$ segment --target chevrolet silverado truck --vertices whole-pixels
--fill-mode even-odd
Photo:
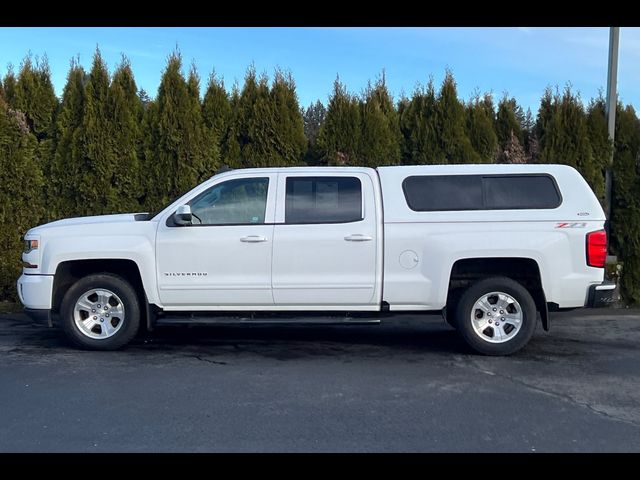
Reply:
[[[606,305],[616,284],[603,282],[607,245],[604,212],[589,186],[576,169],[561,165],[436,165],[368,168],[346,167],[308,167],[227,170],[210,178],[154,215],[143,213],[94,216],[59,220],[30,229],[24,237],[23,272],[17,283],[19,298],[32,318],[61,329],[71,342],[80,348],[108,350],[124,347],[140,329],[172,324],[256,323],[378,323],[383,316],[392,319],[402,313],[441,314],[474,351],[491,356],[517,352],[530,340],[539,321],[546,330],[550,329],[549,311]]]

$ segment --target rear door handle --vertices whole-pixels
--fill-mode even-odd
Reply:
[[[346,236],[343,238],[347,241],[358,242],[371,241],[373,238],[370,236],[362,234],[353,234],[351,235]]]
[[[241,243],[242,242],[249,243],[256,243],[263,242],[267,241],[267,238],[263,236],[255,235],[249,235],[251,236],[247,236],[240,238]]]

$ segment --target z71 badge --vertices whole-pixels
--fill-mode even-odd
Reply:
[[[557,223],[555,228],[582,228],[586,227],[586,223],[584,222],[560,222],[562,223]]]

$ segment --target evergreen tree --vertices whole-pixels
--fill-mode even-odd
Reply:
[[[36,152],[36,157],[45,178],[50,178],[55,147],[53,138],[55,133],[55,118],[58,107],[58,101],[53,88],[48,61],[46,56],[41,60],[36,57],[35,64],[30,56],[26,56],[22,64],[14,89],[14,105],[16,109],[24,113],[31,131],[38,141]],[[47,197],[45,191],[43,196]]]
[[[534,119],[530,108],[528,108],[522,124],[523,139],[523,145],[528,164],[536,161],[538,153],[537,148],[537,140],[535,128],[535,119]]]
[[[498,151],[498,145],[497,136],[494,127],[494,113],[492,97],[486,93],[482,99],[478,95],[473,99],[466,108],[467,116],[467,129],[471,145],[478,154],[482,163],[491,163],[495,161]]]
[[[157,212],[159,208],[165,205],[160,197],[160,190],[155,188],[155,180],[157,173],[154,162],[156,152],[157,116],[158,106],[154,100],[150,100],[145,106],[143,102],[143,112],[141,126],[141,156],[138,158],[141,170],[140,185],[142,194],[139,198],[139,202],[143,209],[149,212]]]
[[[3,81],[3,95],[6,102],[9,107],[15,108],[16,101],[15,97],[16,93],[16,85],[17,81],[15,75],[13,71],[13,65],[9,64],[7,73]]]
[[[473,148],[466,130],[466,119],[464,105],[458,100],[456,83],[451,72],[447,71],[438,96],[436,107],[436,123],[440,147],[445,163],[481,163],[481,158]]]
[[[240,100],[240,93],[237,84],[234,84],[229,101],[231,114],[230,112],[229,125],[226,134],[222,141],[222,164],[231,167],[237,167],[241,165],[240,130],[240,116],[239,112]]]
[[[274,135],[272,140],[274,149],[273,160],[275,166],[297,165],[302,164],[304,154],[306,150],[307,140],[304,133],[304,122],[298,101],[295,84],[292,75],[288,72],[276,70],[270,93],[271,106],[274,116]]]
[[[360,111],[358,99],[348,93],[345,86],[337,78],[334,83],[333,93],[330,97],[325,120],[318,134],[317,143],[323,153],[322,163],[330,165],[359,165],[361,161],[358,157],[359,146],[361,134],[360,127]]]
[[[177,51],[169,56],[166,68],[162,76],[157,97],[147,119],[150,128],[145,144],[144,168],[147,175],[146,208],[155,211],[197,185],[201,179],[209,174],[210,163],[206,156],[204,145],[206,138],[204,134],[204,123],[201,118],[199,100],[196,96],[197,74],[192,70],[188,84],[181,71],[182,59]]]
[[[407,154],[406,150],[407,146],[407,141],[405,137],[405,127],[404,122],[406,119],[407,112],[411,102],[402,89],[397,105],[396,109],[398,114],[398,122],[400,133],[400,147],[401,163],[404,164],[407,158]]]
[[[111,182],[115,203],[108,208],[112,211],[123,211],[130,212],[140,210],[139,200],[143,195],[140,160],[142,153],[143,103],[137,92],[137,88],[128,58],[123,58],[121,63],[114,72],[108,95],[108,103],[107,112],[110,130],[110,154],[114,160],[114,165]]]
[[[234,118],[231,137],[227,146],[240,149],[240,165],[245,167],[296,165],[301,162],[306,146],[306,139],[304,135],[304,126],[292,76],[277,70],[270,89],[267,76],[263,74],[257,79],[254,67],[250,67],[247,72],[243,88],[237,99],[237,113]],[[237,148],[232,138],[238,141]],[[232,103],[236,102],[232,97]]]
[[[216,78],[215,74],[211,74],[209,80],[203,102],[202,113],[205,126],[207,130],[208,140],[221,153],[221,157],[224,157],[223,146],[229,134],[232,120],[232,111],[229,96],[226,91],[222,80]],[[224,158],[221,159],[224,164]]]
[[[187,130],[190,134],[187,138],[187,150],[194,158],[194,164],[199,165],[199,169],[198,183],[211,177],[219,169],[220,154],[218,138],[211,138],[211,132],[206,126],[203,116],[203,107],[200,98],[200,80],[195,65],[192,65],[187,82],[187,88],[190,100],[190,113],[186,119],[192,124]]]
[[[78,155],[75,200],[75,213],[81,215],[91,215],[113,213],[118,213],[118,195],[112,187],[112,180],[116,172],[116,161],[112,146],[111,131],[108,113],[108,100],[110,79],[108,70],[99,50],[96,49],[85,89],[86,99],[81,123],[73,139],[74,148]]]
[[[138,93],[138,96],[142,105],[143,109],[146,110],[152,101],[145,89],[140,89]]]
[[[599,198],[603,196],[604,180],[601,167],[595,162],[588,134],[587,117],[580,98],[572,93],[568,86],[562,96],[556,95],[552,98],[554,104],[551,109],[544,103],[548,100],[545,93],[541,105],[541,112],[539,116],[540,146],[540,162],[545,163],[559,163],[569,165],[579,170]],[[548,112],[553,112],[550,116]]]
[[[309,105],[303,114],[304,128],[304,133],[307,139],[307,149],[305,155],[305,162],[309,165],[321,165],[322,151],[317,143],[317,137],[325,119],[327,110],[320,100],[318,100],[313,104]]]
[[[80,126],[83,120],[86,98],[85,90],[86,74],[84,70],[74,58],[71,64],[63,94],[60,112],[57,118],[55,132],[55,151],[51,168],[51,174],[46,184],[47,211],[49,220],[71,216],[79,215],[78,203],[76,199],[77,191],[83,187],[79,182],[81,171],[80,158],[75,139],[79,132]]]
[[[401,101],[399,108],[400,116],[400,128],[402,135],[402,163],[407,164],[441,164],[446,162],[439,140],[439,130],[437,120],[437,101],[433,82],[431,78],[426,88],[417,87],[410,101],[406,100]]]
[[[402,121],[402,117],[405,113],[410,104],[410,99],[406,95],[402,89],[397,104],[396,110],[398,114],[399,126],[401,126]],[[403,147],[401,144],[401,152],[404,152]],[[401,134],[402,136],[402,128],[400,128]]]
[[[41,191],[43,180],[41,169],[36,158],[37,140],[30,131],[27,118],[23,112],[10,108],[4,100],[0,98],[0,182],[1,186],[0,195],[0,300],[15,299],[15,282],[21,271],[21,253],[23,249],[22,237],[28,229],[39,223],[43,213],[43,208]]]
[[[243,88],[238,99],[238,113],[236,123],[238,144],[240,149],[240,167],[258,167],[268,166],[271,159],[269,153],[270,134],[274,131],[273,112],[270,107],[268,80],[264,74],[258,79],[254,67],[250,66],[247,71]]]
[[[504,147],[500,152],[498,159],[499,163],[522,164],[527,163],[527,156],[525,150],[524,150],[514,132],[511,129],[509,138]]]
[[[382,78],[372,87],[370,84],[365,92],[362,104],[361,124],[361,139],[359,149],[359,157],[363,165],[374,167],[384,165],[395,165],[401,162],[401,152],[400,148],[401,138],[398,116],[387,88],[383,74]]]
[[[600,94],[599,97],[591,100],[587,109],[587,125],[589,142],[592,150],[594,166],[593,167],[604,179],[605,171],[611,161],[612,145],[608,133],[606,114],[606,106],[605,101]],[[601,190],[604,192],[604,185]]]
[[[321,127],[324,122],[327,111],[321,100],[318,100],[314,103],[309,105],[303,114],[304,126],[304,133],[310,144],[315,144],[318,135]]]
[[[54,92],[48,62],[46,57],[41,61],[36,58],[35,65],[30,55],[23,60],[15,87],[14,100],[14,107],[24,113],[31,130],[39,141],[51,138],[53,131],[53,124],[58,102]]]
[[[541,100],[534,129],[535,135],[538,141],[538,154],[543,145],[552,145],[558,142],[556,131],[550,128],[553,123],[557,123],[556,117],[559,103],[559,94],[556,90],[555,96],[550,87],[546,87]],[[538,155],[538,161],[542,162]]]
[[[620,257],[623,263],[623,269],[621,279],[622,296],[628,301],[635,304],[640,303],[640,122],[633,107],[618,104],[616,116],[615,137],[615,146],[613,168],[613,191],[611,221],[611,251]]]
[[[524,143],[524,136],[523,127],[520,118],[523,118],[522,109],[517,103],[515,98],[508,98],[506,93],[498,104],[496,119],[496,133],[500,150],[503,151],[507,148],[507,144],[512,146],[517,139],[518,145],[516,148],[520,149]]]
[[[195,63],[192,63],[189,70],[189,74],[187,80],[187,90],[189,95],[192,99],[196,99],[200,104],[200,78]]]

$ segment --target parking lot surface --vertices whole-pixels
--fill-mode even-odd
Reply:
[[[307,326],[168,327],[140,335],[127,349],[115,352],[90,352],[72,349],[55,330],[31,324],[23,314],[0,314],[0,452],[429,452],[452,451],[477,452],[636,452],[640,450],[640,310],[584,311],[555,314],[550,334],[539,328],[529,346],[511,357],[485,357],[472,354],[449,326],[438,317],[417,316],[392,318],[372,326]]]

